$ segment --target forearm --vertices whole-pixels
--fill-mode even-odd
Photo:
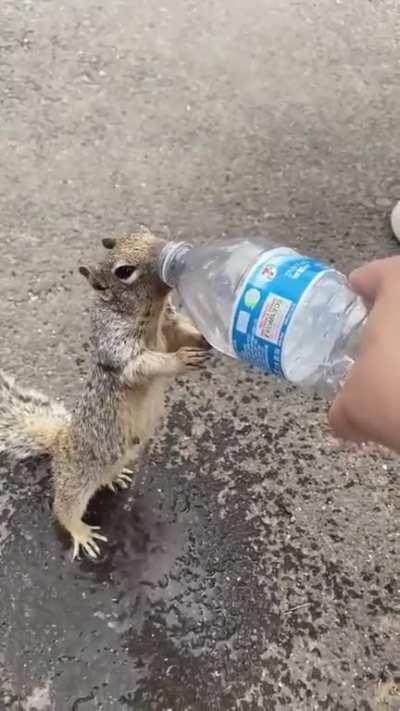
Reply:
[[[135,385],[147,382],[157,377],[173,377],[185,372],[197,369],[205,365],[210,355],[208,350],[192,347],[184,347],[172,353],[163,353],[146,349],[142,351],[133,359],[127,363],[122,373],[122,384],[128,387],[134,387]]]
[[[178,374],[181,370],[181,363],[176,353],[164,353],[145,349],[134,358],[127,363],[122,372],[122,378],[123,384],[129,387],[156,377],[172,377]]]

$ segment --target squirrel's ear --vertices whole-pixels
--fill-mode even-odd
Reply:
[[[101,280],[98,274],[93,270],[84,266],[80,266],[79,271],[89,282],[93,289],[100,291],[104,291],[107,287]]]

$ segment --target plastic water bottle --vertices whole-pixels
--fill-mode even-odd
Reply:
[[[346,278],[332,267],[302,255],[293,249],[274,245],[267,239],[243,239],[194,247],[187,242],[167,243],[159,258],[159,275],[166,284],[177,289],[188,314],[205,337],[216,350],[285,379],[308,390],[327,398],[333,397],[340,388],[356,356],[359,332],[367,314],[364,302],[349,289]]]

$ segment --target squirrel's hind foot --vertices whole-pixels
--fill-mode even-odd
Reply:
[[[132,483],[133,471],[125,467],[120,474],[111,482],[107,484],[108,488],[115,493],[118,487],[125,489],[129,488],[129,485]]]
[[[92,559],[96,559],[100,552],[100,548],[95,539],[107,542],[107,538],[98,532],[101,528],[98,526],[90,526],[81,521],[80,522],[78,527],[68,530],[73,539],[73,551],[72,560],[79,558],[80,548]]]

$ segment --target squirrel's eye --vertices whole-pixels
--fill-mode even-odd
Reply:
[[[133,277],[136,276],[137,268],[131,265],[121,265],[115,268],[114,274],[117,278],[122,281],[126,283],[130,283],[134,280]]]

